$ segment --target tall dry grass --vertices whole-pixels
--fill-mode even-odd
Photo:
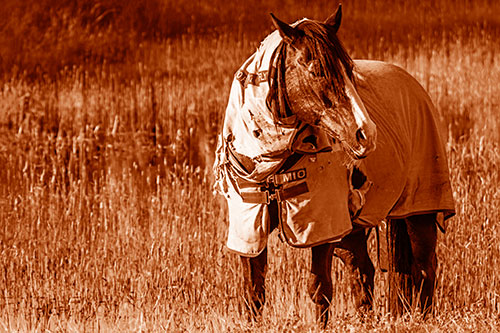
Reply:
[[[259,36],[221,29],[222,33],[182,34],[170,38],[141,38],[124,61],[96,58],[72,65],[61,63],[36,73],[20,70],[4,76],[0,97],[0,310],[0,331],[44,331],[315,331],[313,307],[306,293],[310,252],[287,247],[274,236],[270,238],[270,263],[267,284],[269,295],[261,323],[247,322],[241,296],[241,276],[238,259],[223,249],[227,224],[225,204],[211,193],[210,168],[214,137],[220,125],[233,73],[270,30],[270,25],[255,25]],[[382,59],[404,66],[425,86],[438,108],[440,118],[445,123],[452,183],[458,215],[449,222],[447,233],[441,235],[438,249],[439,267],[435,317],[424,321],[415,312],[395,320],[386,313],[384,291],[387,287],[384,273],[377,272],[376,318],[365,322],[354,316],[348,287],[340,263],[334,262],[335,301],[331,308],[334,317],[328,328],[334,331],[441,331],[496,331],[499,324],[500,302],[499,184],[500,142],[499,134],[500,76],[499,40],[494,18],[485,14],[498,6],[488,1],[454,4],[442,0],[432,7],[430,2],[422,2],[421,11],[412,11],[415,7],[399,1],[392,9],[409,17],[386,14],[383,1],[347,2],[341,33],[347,47],[355,57]],[[282,16],[286,19],[299,18],[302,6],[291,3]],[[327,4],[305,3],[311,13],[322,19]],[[255,18],[265,10],[278,4],[257,2]],[[483,21],[469,22],[484,13]],[[411,27],[422,27],[420,36]]]

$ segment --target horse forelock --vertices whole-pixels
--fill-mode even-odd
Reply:
[[[353,60],[349,55],[336,35],[336,33],[330,30],[328,26],[319,22],[310,20],[303,20],[298,23],[296,28],[303,32],[304,38],[301,39],[311,54],[312,58],[318,61],[324,76],[333,83],[333,87],[336,93],[342,94],[344,86],[344,70],[350,80],[352,80],[354,64]]]

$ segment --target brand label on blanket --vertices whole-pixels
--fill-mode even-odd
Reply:
[[[271,176],[269,182],[272,182],[277,185],[304,179],[307,177],[306,169],[302,167],[302,169],[286,172],[287,173],[278,174]]]

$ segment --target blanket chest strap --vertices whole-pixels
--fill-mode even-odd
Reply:
[[[261,188],[256,191],[241,191],[240,194],[242,199],[244,203],[265,204],[269,204],[271,201],[276,199],[279,202],[295,197],[301,194],[309,192],[309,190],[306,182],[304,182],[287,188],[273,189],[266,189]]]

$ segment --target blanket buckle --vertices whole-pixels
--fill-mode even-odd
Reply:
[[[269,205],[271,201],[275,199],[274,197],[274,193],[270,193],[270,191],[268,190],[264,190],[263,192],[265,195],[265,204]]]

